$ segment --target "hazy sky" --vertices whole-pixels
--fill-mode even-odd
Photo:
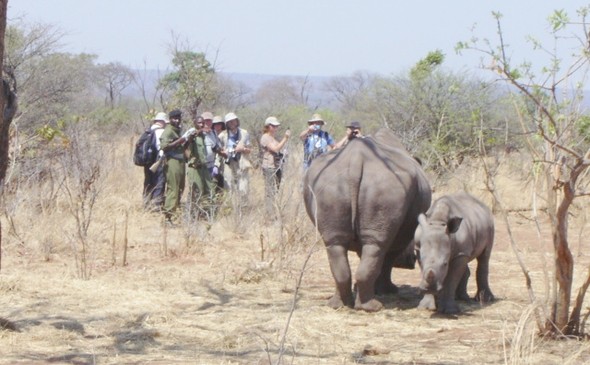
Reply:
[[[548,30],[547,17],[556,9],[564,9],[574,18],[576,9],[588,4],[584,1],[560,0],[429,0],[380,0],[167,0],[8,0],[8,22],[47,23],[57,26],[67,33],[62,51],[97,54],[99,63],[120,62],[134,68],[167,69],[170,65],[170,46],[174,35],[197,51],[205,51],[220,71],[268,74],[325,76],[346,75],[361,70],[387,75],[406,71],[429,52],[438,49],[446,54],[445,66],[452,69],[476,69],[478,56],[474,53],[461,56],[454,54],[456,42],[469,39],[472,35],[471,30],[476,24],[476,34],[481,38],[494,38],[496,24],[490,12],[502,12],[505,35],[511,45],[516,46],[515,57],[532,57],[525,39],[525,35],[546,35]]]

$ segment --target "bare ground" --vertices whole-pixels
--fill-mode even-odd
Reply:
[[[0,288],[0,324],[0,364],[267,364],[271,363],[312,364],[590,364],[590,343],[576,340],[549,341],[538,337],[524,278],[517,262],[501,217],[496,217],[496,241],[491,264],[490,285],[498,301],[483,307],[476,303],[460,303],[463,313],[457,316],[442,316],[416,309],[420,297],[417,289],[419,270],[394,270],[394,280],[401,288],[397,295],[381,297],[386,309],[376,313],[357,312],[351,309],[332,310],[325,305],[333,290],[333,283],[322,243],[314,243],[311,223],[298,214],[283,222],[260,223],[249,215],[241,227],[236,229],[228,216],[208,228],[203,222],[192,234],[182,227],[161,231],[159,216],[142,213],[137,207],[129,213],[127,265],[123,265],[123,208],[111,213],[119,219],[116,233],[105,213],[98,217],[97,228],[102,234],[89,261],[89,280],[80,279],[79,263],[64,244],[47,247],[47,240],[68,236],[58,224],[41,223],[29,214],[29,236],[11,237],[8,222],[3,218],[4,241]],[[530,217],[514,213],[510,218],[514,236],[532,277],[537,303],[543,303],[548,296],[552,265],[551,236],[543,217],[540,234]],[[572,247],[576,261],[576,289],[584,279],[589,262],[583,231],[572,228]],[[133,200],[134,195],[125,191],[112,195],[110,206]],[[472,275],[469,290],[474,295],[475,283]],[[357,258],[351,254],[351,264],[356,268]],[[308,238],[300,241],[297,231]],[[130,185],[138,185],[136,175]],[[296,282],[303,271],[300,287]]]

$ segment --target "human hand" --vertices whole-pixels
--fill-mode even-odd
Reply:
[[[192,136],[196,133],[196,129],[194,128],[190,128],[183,134],[181,138],[185,139],[185,140]]]
[[[291,135],[291,131],[288,129],[285,133],[285,138],[289,139]]]

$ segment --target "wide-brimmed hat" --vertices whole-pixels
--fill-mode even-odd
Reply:
[[[165,123],[169,123],[169,120],[167,114],[163,112],[158,112],[154,118],[153,120],[154,122],[159,121],[161,121]]]
[[[204,120],[213,120],[213,116],[214,117],[212,113],[210,112],[205,112],[201,114],[201,116],[203,119]]]
[[[347,128],[356,129],[361,129],[361,125],[360,122],[356,121],[352,121],[346,126]]]
[[[320,114],[313,114],[311,118],[311,119],[308,120],[308,124],[309,123],[321,122],[322,126],[325,123]]]
[[[229,122],[229,121],[238,119],[238,117],[232,112],[226,114],[224,119],[226,124]]]
[[[278,121],[276,117],[272,116],[269,116],[265,121],[264,125],[266,126],[271,125],[276,126],[280,126],[280,122]]]

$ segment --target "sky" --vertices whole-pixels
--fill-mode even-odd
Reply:
[[[495,38],[496,24],[491,11],[503,13],[502,24],[507,41],[514,49],[513,57],[534,58],[531,47],[525,40],[527,35],[543,36],[549,33],[547,18],[555,9],[565,9],[574,19],[578,8],[590,4],[582,0],[428,0],[179,0],[8,0],[8,22],[13,25],[21,22],[50,24],[65,32],[61,52],[97,54],[99,63],[119,62],[135,69],[149,69],[170,70],[171,46],[176,38],[181,47],[205,53],[220,72],[307,76],[345,76],[360,71],[389,75],[405,72],[430,52],[439,49],[445,54],[445,67],[456,71],[478,69],[480,55],[473,51],[457,55],[454,50],[456,43],[473,38]]]

